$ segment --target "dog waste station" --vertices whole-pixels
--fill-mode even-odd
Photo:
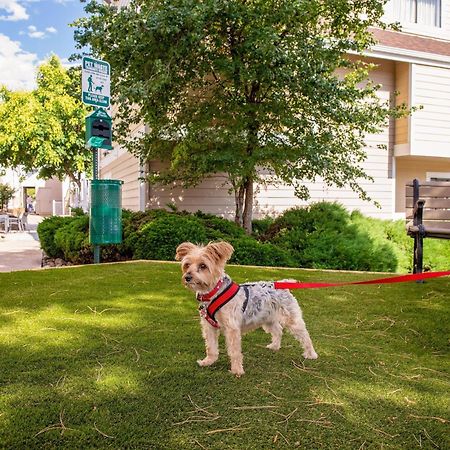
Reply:
[[[98,149],[112,150],[112,119],[104,108],[109,107],[110,101],[109,93],[110,75],[110,68],[109,63],[84,56],[82,67],[82,103],[98,107],[93,113],[86,117],[86,146],[92,150],[93,158],[93,178],[90,184],[90,212],[89,231],[90,243],[94,245],[94,263],[100,263],[100,245],[117,244],[122,242],[122,217],[121,194],[123,181],[119,180],[99,179],[98,154]]]

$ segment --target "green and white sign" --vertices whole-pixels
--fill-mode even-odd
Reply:
[[[82,62],[82,102],[89,105],[105,108],[108,108],[110,104],[110,66],[108,62],[91,58],[92,57],[83,57]]]

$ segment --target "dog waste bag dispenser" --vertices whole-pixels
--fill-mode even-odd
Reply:
[[[90,243],[95,245],[102,244],[116,244],[122,242],[122,222],[121,193],[121,185],[124,183],[120,180],[113,180],[101,179],[101,180],[91,180],[91,197],[90,220]]]

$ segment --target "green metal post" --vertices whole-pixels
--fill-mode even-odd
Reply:
[[[93,155],[93,180],[97,180],[98,178],[98,150],[96,147],[92,147]],[[98,245],[94,245],[94,263],[96,264],[100,263],[100,246]]]

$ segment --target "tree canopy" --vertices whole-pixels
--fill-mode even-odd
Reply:
[[[92,158],[91,154],[85,147],[85,138],[84,123],[87,109],[81,102],[80,70],[76,68],[65,69],[56,56],[52,56],[49,60],[40,66],[37,73],[37,88],[30,92],[10,91],[4,87],[0,87],[0,165],[7,167],[21,167],[26,170],[38,169],[40,177],[48,179],[55,176],[61,179],[67,176],[79,186],[82,173],[89,170]]]
[[[94,2],[87,4],[88,17],[77,20],[75,36],[80,48],[88,44],[95,55],[106,59],[112,65],[112,95],[116,105],[115,126],[117,139],[137,156],[145,160],[167,161],[167,170],[151,174],[150,181],[164,183],[178,182],[185,187],[194,186],[210,175],[221,172],[227,174],[236,198],[236,221],[250,231],[255,183],[268,181],[260,176],[263,171],[272,175],[271,179],[294,186],[297,197],[308,198],[309,193],[304,183],[321,177],[326,184],[340,187],[349,186],[363,198],[369,198],[361,185],[361,180],[370,179],[360,165],[366,159],[364,135],[380,132],[389,117],[405,111],[379,99],[376,86],[368,78],[371,65],[348,54],[360,55],[374,43],[369,26],[385,27],[381,21],[384,0],[132,0],[126,8],[119,8]],[[128,132],[131,122],[147,124],[148,133],[131,138]]]

